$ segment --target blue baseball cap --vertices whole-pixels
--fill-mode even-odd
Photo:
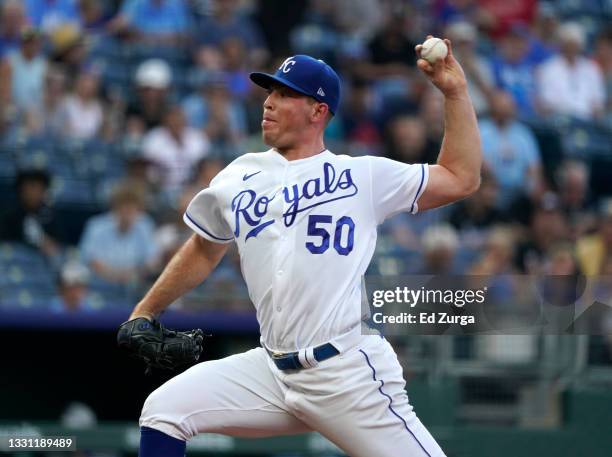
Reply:
[[[340,99],[340,79],[334,70],[322,60],[315,59],[306,55],[296,55],[286,59],[274,74],[256,72],[250,73],[250,79],[259,86],[268,89],[272,83],[277,82],[305,95],[312,97],[318,101],[327,104],[332,114],[336,114]]]

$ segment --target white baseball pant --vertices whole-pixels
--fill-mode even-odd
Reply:
[[[282,371],[278,370],[264,349],[258,348],[222,359],[198,364],[170,380],[151,393],[145,402],[139,425],[156,429],[173,437],[187,441],[198,433],[216,433],[245,437],[262,437],[318,431],[351,457],[444,457],[445,454],[415,414],[406,394],[402,369],[390,344],[379,336],[363,336],[355,346],[310,368],[300,370]]]

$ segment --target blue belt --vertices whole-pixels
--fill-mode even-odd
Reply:
[[[289,370],[297,370],[305,368],[299,360],[299,352],[283,353],[274,352],[267,350],[270,356],[277,367],[280,371]],[[314,357],[316,361],[320,362],[335,356],[339,354],[339,352],[330,342],[316,347],[313,350]]]

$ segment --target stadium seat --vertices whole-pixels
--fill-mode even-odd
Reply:
[[[409,274],[414,274],[420,271],[422,264],[421,254],[416,251],[400,250],[396,250],[383,255],[378,255],[374,260],[378,274],[382,275],[395,276]]]
[[[0,151],[0,179],[11,179],[15,176],[16,172],[16,166],[14,157],[10,154],[5,153],[2,151]]]
[[[133,305],[136,299],[137,292],[134,288],[127,285],[110,283],[94,275],[91,279],[89,285],[89,289],[99,303],[105,307],[118,308],[126,307],[129,303]]]
[[[21,243],[5,242],[0,244],[0,263],[10,263],[32,266],[37,266],[42,267],[46,265],[44,256],[37,249]]]
[[[51,191],[53,200],[57,204],[68,204],[91,205],[95,205],[97,201],[94,194],[91,183],[88,179],[66,179],[62,177],[58,177],[54,180]]]
[[[2,300],[10,299],[14,302],[25,306],[34,305],[42,301],[41,297],[51,297],[55,292],[56,287],[54,273],[43,256],[37,250],[15,243],[3,243],[0,247],[0,273],[1,277],[0,286]]]
[[[48,308],[49,302],[53,294],[23,287],[12,287],[8,288],[4,288],[2,293],[0,293],[0,307],[6,308],[10,308],[35,309],[33,308],[43,309]]]
[[[603,0],[556,0],[555,6],[562,16],[568,19],[575,19],[576,17],[585,15],[592,16],[601,22],[602,16],[612,15],[612,5],[609,1]]]
[[[473,249],[471,249],[464,247],[462,247],[457,251],[454,262],[456,271],[467,271],[467,268],[475,262],[479,256],[479,252]]]
[[[123,174],[125,165],[122,149],[116,145],[110,144],[92,139],[85,147],[87,151],[86,162],[88,173],[91,178],[98,179],[102,177],[111,177]]]
[[[124,57],[125,53],[123,46],[111,37],[98,37],[91,41],[90,54],[94,61],[100,61],[104,62],[109,61],[115,61]]]
[[[189,61],[189,57],[185,51],[185,50],[179,47],[165,46],[157,46],[146,44],[136,44],[132,45],[125,45],[125,54],[129,56],[128,58],[130,62],[138,64],[142,61],[153,58],[162,59],[166,61],[174,68],[178,66],[185,66]]]
[[[113,65],[104,67],[102,71],[102,81],[105,86],[113,86],[121,88],[129,87],[132,83],[132,72],[130,67],[122,65]]]
[[[592,123],[573,119],[562,122],[559,126],[561,130],[564,149],[566,153],[571,156],[589,160],[595,157],[610,157],[612,154],[612,144],[610,140],[611,131],[605,127]]]

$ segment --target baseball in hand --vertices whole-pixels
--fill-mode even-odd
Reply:
[[[429,63],[434,64],[438,60],[446,58],[448,53],[448,49],[444,41],[439,38],[433,37],[426,40],[422,45],[420,52],[420,57],[428,61]]]

